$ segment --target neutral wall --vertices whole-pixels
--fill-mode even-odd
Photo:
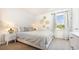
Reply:
[[[67,13],[71,13],[69,11],[70,11],[72,10],[70,9],[60,9],[58,10],[49,12],[41,15],[37,16],[37,20],[42,20],[45,15],[46,17],[49,22],[49,29],[53,31],[51,32],[55,32],[52,30],[55,30],[54,26],[55,24],[54,13],[57,14],[55,13],[60,13],[61,11],[61,13],[65,11],[67,11],[69,12]],[[56,31],[55,33],[56,37],[61,38],[63,38],[64,34],[63,36],[64,32],[65,31]],[[70,14],[67,15],[69,16],[68,19],[70,19]]]
[[[46,18],[47,21],[48,19],[49,24],[47,25],[48,29],[53,31],[53,15],[51,15],[51,12],[50,12],[37,16],[37,20],[39,21],[43,20],[44,15]]]
[[[79,31],[79,8],[73,8],[72,12],[73,10],[72,19],[72,27],[73,31]]]
[[[10,8],[2,8],[4,9],[0,9],[0,20],[2,20],[6,22],[12,23],[18,26],[27,26],[25,27],[30,26],[31,26],[33,22],[34,23],[36,20],[40,20],[43,19],[43,16],[46,16],[50,23],[49,26],[49,27],[52,31],[53,25],[53,16],[51,16],[51,12],[46,13],[38,16],[33,16],[35,15],[30,14],[24,10],[22,9],[18,9],[12,8],[8,9]],[[72,11],[73,12],[72,17],[73,15],[72,20],[72,28],[74,31],[78,29],[79,29],[79,9],[77,8],[73,8]]]
[[[28,27],[26,26],[31,26],[32,22],[35,20],[35,16],[32,15],[26,12],[25,10],[21,9],[9,8],[11,9],[7,8],[8,9],[4,8],[6,9],[2,9],[2,16],[1,14],[2,18],[1,20],[11,23],[12,23],[18,26],[23,26]]]

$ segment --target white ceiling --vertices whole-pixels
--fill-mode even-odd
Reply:
[[[37,15],[43,14],[46,13],[53,11],[63,10],[64,9],[68,9],[66,8],[24,8],[23,10],[27,11],[26,12],[36,16]]]

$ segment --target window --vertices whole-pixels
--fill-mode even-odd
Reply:
[[[64,15],[57,15],[55,21],[56,19],[56,30],[64,30],[64,26],[65,28],[64,23]]]

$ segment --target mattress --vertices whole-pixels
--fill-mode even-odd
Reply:
[[[30,44],[34,46],[35,45],[39,47],[39,48],[46,49],[49,45],[53,38],[53,33],[50,31],[32,31],[28,32],[19,32],[18,31],[17,36],[20,40],[24,40],[33,44]],[[27,43],[26,42],[26,44],[27,44]]]

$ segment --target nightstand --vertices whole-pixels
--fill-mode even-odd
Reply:
[[[0,34],[0,45],[4,44],[5,42],[5,35],[1,33]]]
[[[13,40],[16,42],[16,33],[10,33],[12,34],[9,33],[5,34],[5,41],[7,46],[9,42]]]

